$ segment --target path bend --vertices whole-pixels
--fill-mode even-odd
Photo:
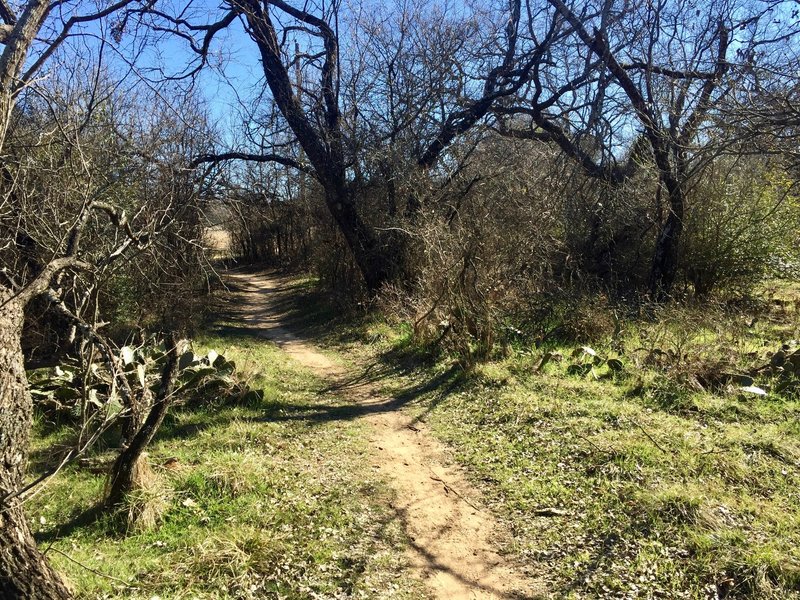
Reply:
[[[410,543],[409,560],[412,575],[422,581],[434,599],[475,600],[535,599],[548,597],[541,582],[527,576],[496,549],[509,534],[481,503],[480,496],[458,468],[447,464],[445,449],[426,431],[425,426],[402,411],[396,399],[382,395],[374,383],[364,383],[357,386],[342,385],[351,374],[316,348],[311,341],[297,337],[287,327],[278,300],[285,296],[292,283],[288,280],[269,273],[228,272],[226,276],[237,294],[237,315],[245,326],[256,334],[272,341],[295,360],[348,394],[348,415],[366,421],[371,428],[369,460],[391,486],[395,494],[394,509],[404,525]]]

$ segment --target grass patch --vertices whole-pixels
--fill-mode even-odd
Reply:
[[[222,334],[201,339],[201,345],[225,351],[254,388],[263,390],[263,397],[240,407],[217,403],[182,408],[169,416],[148,454],[154,477],[161,483],[143,503],[162,502],[159,520],[148,529],[120,531],[116,516],[89,510],[101,500],[106,476],[98,469],[75,466],[67,468],[26,505],[41,547],[81,598],[347,598],[420,597],[412,582],[400,576],[404,564],[402,528],[389,508],[391,493],[362,460],[367,447],[361,425],[348,420],[327,422],[270,418],[284,405],[296,407],[340,400],[321,394],[322,382],[294,364],[268,342],[247,336]],[[67,428],[40,423],[33,447],[41,469],[48,454],[67,444],[73,433]],[[110,463],[112,439],[90,456],[93,465]]]
[[[762,397],[741,392],[737,385],[725,383],[702,390],[695,383],[699,372],[729,369],[734,372],[758,365],[785,340],[799,337],[796,307],[780,303],[765,311],[761,303],[757,317],[730,311],[669,308],[652,320],[627,321],[614,339],[599,340],[591,346],[603,357],[620,356],[625,368],[620,373],[604,364],[594,369],[570,370],[574,345],[551,341],[545,349],[553,356],[541,367],[544,350],[517,343],[504,358],[478,364],[460,376],[451,375],[456,359],[440,355],[437,361],[407,361],[416,352],[407,327],[377,314],[341,325],[326,337],[331,348],[382,366],[384,392],[397,398],[414,397],[405,407],[429,424],[434,434],[449,444],[455,457],[485,491],[488,501],[510,523],[515,539],[507,550],[553,581],[552,596],[570,598],[800,598],[800,398],[772,393]]]
[[[537,349],[518,341],[500,358],[461,370],[457,359],[417,346],[410,326],[366,311],[348,319],[304,280],[286,290],[282,306],[294,327],[358,369],[353,375],[378,385],[443,439],[514,533],[507,551],[550,581],[553,598],[800,598],[800,398],[787,394],[751,395],[725,379],[701,389],[697,382],[725,369],[736,373],[767,360],[783,340],[800,337],[795,305],[782,302],[755,317],[726,311],[669,308],[655,318],[627,321],[613,336],[590,344],[600,359],[556,339]],[[261,396],[244,406],[186,407],[170,417],[150,453],[156,475],[166,482],[165,510],[154,528],[120,534],[111,515],[92,520],[83,512],[102,494],[103,476],[71,468],[28,505],[43,547],[53,542],[51,557],[74,583],[82,597],[257,598],[420,597],[422,592],[402,577],[402,533],[389,512],[390,494],[365,467],[362,431],[341,406],[341,399],[320,394],[321,384],[263,341],[239,335],[231,327],[204,342],[227,353]],[[72,433],[63,427],[41,424],[33,461],[42,469],[55,448],[69,445]],[[98,576],[68,560],[65,555],[116,579]],[[589,368],[570,368],[578,360]]]
[[[577,381],[560,375],[541,375],[533,381],[504,380],[503,386],[488,385],[484,377],[472,380],[455,393],[429,396],[423,417],[483,486],[493,505],[511,520],[516,540],[515,554],[547,566],[556,581],[556,595],[583,597],[635,597],[704,598],[713,593],[761,598],[800,597],[797,576],[800,558],[800,463],[797,459],[796,403],[784,402],[781,420],[765,421],[757,408],[738,420],[717,417],[714,411],[680,412],[655,407],[648,398],[627,393],[611,381]],[[564,516],[537,517],[544,508],[557,508]],[[706,403],[702,397],[692,401],[700,408]]]

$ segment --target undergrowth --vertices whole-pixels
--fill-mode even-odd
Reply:
[[[466,364],[459,357],[417,342],[411,324],[363,309],[345,313],[302,279],[287,289],[283,306],[291,323],[354,367],[354,376],[375,382],[445,442],[513,534],[506,551],[536,577],[547,579],[554,598],[741,598],[764,600],[800,597],[800,396],[775,384],[782,371],[762,368],[783,345],[800,336],[794,287],[772,291],[779,302],[766,301],[737,310],[671,306],[636,318],[626,317],[589,341],[519,339],[491,360]],[[269,344],[230,334],[206,342],[227,352],[263,397],[246,406],[187,407],[171,417],[151,451],[151,462],[164,485],[158,499],[168,505],[160,524],[147,531],[120,531],[113,515],[92,520],[84,511],[102,496],[103,476],[84,467],[70,467],[27,504],[42,547],[84,598],[271,598],[422,597],[401,572],[402,531],[388,510],[391,494],[365,469],[360,425],[348,421],[312,422],[303,418],[303,406],[318,402],[320,383],[292,365]],[[40,469],[71,436],[64,428],[40,423],[34,457]]]
[[[791,299],[758,304],[758,312],[670,306],[640,318],[627,318],[609,335],[596,339],[591,348],[561,339],[538,346],[522,342],[492,360],[464,366],[459,357],[416,348],[408,325],[377,314],[339,325],[327,338],[330,347],[361,355],[362,364],[381,363],[386,393],[402,398],[414,391],[409,408],[443,440],[485,493],[488,503],[511,524],[514,542],[508,550],[538,575],[551,578],[553,598],[800,598],[800,396],[777,392],[769,371],[753,375],[766,393],[749,392],[740,374],[763,365],[784,343],[800,337],[800,319]],[[410,370],[407,358],[417,353],[428,357]]]
[[[235,360],[252,388],[263,390],[263,397],[254,396],[248,405],[232,405],[222,402],[186,407],[170,415],[150,449],[150,461],[159,484],[146,491],[147,497],[134,499],[133,505],[163,504],[160,521],[146,530],[121,530],[124,519],[92,509],[102,499],[106,468],[114,455],[110,439],[81,464],[67,467],[25,505],[40,546],[81,598],[215,598],[224,599],[287,598],[352,598],[419,597],[412,583],[399,577],[403,564],[404,534],[390,509],[391,495],[362,459],[365,448],[361,425],[347,421],[312,424],[281,409],[319,403],[322,383],[297,366],[266,341],[224,331],[200,341],[207,346],[225,350],[226,357]],[[68,427],[39,421],[34,447],[34,466],[41,470],[68,445],[74,434]]]

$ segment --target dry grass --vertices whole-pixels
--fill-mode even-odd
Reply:
[[[134,490],[127,495],[123,509],[128,531],[145,532],[156,528],[169,508],[171,503],[173,493],[167,482],[150,468],[147,455],[145,453],[139,460],[136,467],[135,484]]]

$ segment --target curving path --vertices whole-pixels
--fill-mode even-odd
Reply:
[[[237,290],[238,314],[244,325],[255,333],[273,341],[291,357],[340,388],[346,390],[348,405],[339,409],[370,424],[372,432],[370,462],[390,484],[395,493],[394,509],[403,522],[410,542],[410,564],[413,575],[423,581],[434,599],[486,599],[545,598],[542,583],[525,576],[497,551],[496,547],[508,534],[489,512],[481,508],[480,497],[457,467],[445,465],[445,453],[440,443],[427,433],[423,425],[403,412],[397,399],[381,395],[374,384],[367,383],[355,387],[344,384],[350,373],[318,350],[308,341],[295,336],[284,326],[278,300],[286,295],[287,280],[268,273],[247,273],[229,272],[226,277]]]

